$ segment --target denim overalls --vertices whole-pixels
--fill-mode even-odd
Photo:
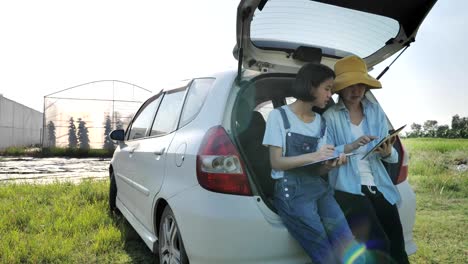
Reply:
[[[356,246],[354,239],[342,211],[333,196],[332,189],[324,179],[318,175],[318,167],[308,166],[284,171],[284,176],[276,181],[275,188],[274,203],[283,222],[290,233],[300,244],[311,258],[314,263],[342,263],[347,258],[343,256],[349,247]],[[283,108],[279,108],[286,132],[286,147],[283,151],[283,156],[295,156],[316,151],[319,138],[290,132],[290,123]],[[322,117],[322,136],[325,129],[325,122]]]

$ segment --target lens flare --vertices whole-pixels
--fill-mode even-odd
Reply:
[[[352,244],[352,246],[351,244],[345,252],[344,256],[343,263],[349,264],[358,263],[364,263],[364,261],[360,261],[354,262],[359,259],[364,258],[364,253],[366,249],[365,245],[356,243]]]

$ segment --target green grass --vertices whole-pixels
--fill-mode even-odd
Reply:
[[[0,263],[132,263],[151,262],[152,256],[148,248],[122,218],[111,217],[108,213],[108,181],[86,181],[78,185],[67,183],[56,183],[48,185],[40,185],[18,184],[0,185]]]
[[[72,157],[76,158],[93,157],[112,157],[114,151],[102,149],[90,149],[68,148],[60,148],[56,147],[46,148],[36,148],[14,147],[10,147],[0,152],[0,156],[23,156],[46,157]]]
[[[40,154],[38,154],[42,157],[52,157],[57,156],[74,157],[78,158],[83,157],[112,157],[113,153],[113,151],[111,151],[103,149],[91,149],[85,150],[87,149],[71,148],[42,148]]]
[[[56,183],[48,185],[10,184],[0,185],[0,263],[150,263],[153,257],[150,251],[125,220],[108,215],[108,181],[86,181],[77,185],[69,183]],[[468,171],[460,172],[456,170],[457,164],[465,162],[468,157],[468,140],[432,139],[405,139],[403,143],[410,153],[409,180],[415,190],[417,199],[417,212],[414,233],[414,238],[418,246],[418,251],[410,257],[411,263],[465,263],[468,258]]]
[[[412,138],[403,140],[403,144],[410,154],[409,167],[409,180],[418,193],[428,193],[448,198],[464,198],[468,197],[468,171],[460,171],[456,168],[461,164],[466,164],[468,160],[468,139],[428,139],[430,138],[416,139]],[[430,148],[431,144],[433,144],[433,148]]]
[[[464,151],[468,151],[468,139],[454,139],[432,138],[407,138],[403,140],[405,147],[409,147],[413,151],[429,151],[433,152],[434,151],[443,153],[458,150]]]
[[[419,250],[409,258],[412,263],[466,263],[468,256],[468,171],[457,171],[457,165],[466,164],[468,157],[468,139],[448,139],[412,138],[403,140],[403,144],[410,153],[409,170],[409,180],[416,192],[417,204],[417,210],[414,237]]]

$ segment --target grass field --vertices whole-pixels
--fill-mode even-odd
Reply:
[[[122,218],[111,217],[108,213],[108,181],[87,181],[77,185],[66,183],[58,183],[47,185],[28,185],[24,184],[0,186],[0,263],[151,263],[151,252]]]
[[[47,185],[38,185],[16,184],[0,185],[0,263],[152,263],[152,255],[145,245],[123,219],[114,217],[108,214],[108,181],[86,181],[77,185],[69,183],[58,183]],[[417,215],[414,234],[418,249],[417,253],[410,257],[411,263],[467,263],[468,255],[468,171],[458,171],[457,167],[468,159],[468,140],[416,139],[407,139],[403,141],[410,154],[410,182],[417,194]]]
[[[113,156],[113,150],[97,149],[89,149],[71,148],[49,147],[51,148],[28,147],[10,147],[0,151],[0,155],[7,156],[24,156],[43,157],[41,158],[50,157],[55,157],[59,156],[64,157],[86,158],[93,157],[102,157],[104,158]]]
[[[409,170],[409,180],[417,195],[417,210],[414,236],[419,250],[410,257],[411,263],[467,263],[468,257],[468,170],[460,171],[456,168],[467,162],[468,158],[468,140],[452,139],[435,139],[425,138],[423,139],[404,139],[403,143],[410,153]]]

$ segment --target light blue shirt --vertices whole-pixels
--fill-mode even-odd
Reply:
[[[344,146],[351,143],[357,139],[351,132],[351,123],[349,113],[341,98],[338,103],[329,108],[324,114],[327,127],[327,143],[335,146],[336,150],[340,152],[344,152]],[[392,182],[386,170],[381,161],[383,160],[389,163],[396,163],[398,160],[398,152],[393,148],[390,156],[384,159],[377,153],[373,153],[368,156],[371,172],[374,178],[375,183],[378,189],[389,203],[394,204],[400,200],[400,196],[398,191]],[[350,156],[346,164],[339,167],[329,172],[329,183],[334,189],[354,194],[363,195],[361,191],[361,178],[359,174],[359,170],[357,156]],[[365,135],[377,136],[378,138],[372,141],[366,145],[368,150],[375,146],[381,139],[388,135],[388,123],[385,114],[379,104],[364,98],[362,101],[364,115],[363,126],[363,131]]]
[[[266,146],[274,146],[282,148],[283,153],[283,157],[286,149],[286,132],[283,121],[281,113],[278,109],[274,109],[274,110],[270,112],[266,125],[266,128],[262,144]],[[287,104],[281,107],[284,109],[290,124],[290,129],[288,131],[307,136],[320,137],[321,121],[322,121],[320,116],[317,112],[315,118],[311,123],[306,123],[299,119],[291,110]],[[284,172],[272,169],[272,173],[271,175],[273,179],[278,179],[284,177]],[[319,140],[317,148],[320,148],[323,140]]]

